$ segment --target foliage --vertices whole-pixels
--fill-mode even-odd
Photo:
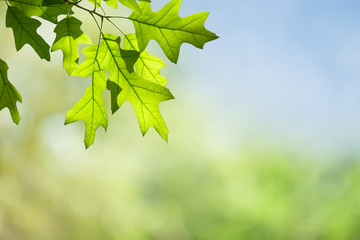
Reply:
[[[41,58],[50,61],[50,51],[62,50],[63,54],[63,67],[70,76],[91,77],[91,84],[81,99],[71,108],[66,117],[65,124],[81,120],[86,124],[85,141],[86,148],[93,144],[97,127],[102,126],[106,131],[108,124],[108,118],[102,95],[105,90],[111,91],[111,108],[113,115],[125,101],[129,101],[134,108],[137,116],[142,134],[145,135],[149,128],[153,127],[164,140],[168,141],[168,129],[159,110],[159,103],[175,98],[165,86],[167,81],[159,72],[166,65],[162,60],[150,54],[145,49],[151,39],[156,40],[169,60],[176,64],[178,60],[180,48],[183,43],[188,43],[198,48],[203,48],[204,44],[217,38],[215,34],[205,29],[204,23],[209,13],[199,13],[183,18],[179,17],[178,13],[182,0],[172,0],[156,13],[151,10],[150,1],[120,0],[103,0],[108,6],[117,9],[124,6],[134,11],[128,17],[107,15],[101,0],[81,0],[77,1],[65,0],[4,0],[7,6],[6,21],[6,26],[13,30],[16,49],[20,50],[25,44],[29,44]],[[18,123],[20,119],[16,105],[16,101],[21,101],[21,96],[7,78],[7,64],[0,59],[1,80],[0,85],[0,110],[6,107],[10,110],[14,122]],[[74,11],[75,9],[86,12],[91,15],[99,32],[99,36],[94,45],[88,35],[81,30],[82,22]],[[38,18],[55,24],[54,30],[56,37],[51,46],[37,33],[37,29],[42,23]],[[134,24],[135,33],[126,33],[112,19],[129,19]],[[82,50],[86,59],[79,65],[79,43],[91,45]],[[119,32],[115,33],[107,33],[103,31],[105,23],[113,25]],[[88,2],[93,4],[90,8]]]
[[[322,157],[303,150],[297,151],[282,147],[277,150],[264,150],[270,147],[262,143],[253,145],[245,140],[246,147],[242,147],[240,153],[232,152],[227,156],[214,154],[201,144],[175,145],[170,148],[161,144],[133,146],[134,142],[124,140],[119,148],[99,148],[97,154],[78,155],[73,152],[66,157],[63,152],[49,151],[46,144],[34,140],[35,134],[28,134],[25,141],[20,141],[23,151],[17,151],[10,145],[11,149],[0,154],[0,211],[2,215],[0,223],[0,239],[11,240],[37,240],[41,239],[62,240],[157,240],[161,239],[232,240],[244,239],[249,240],[302,240],[309,239],[332,240],[358,239],[360,232],[358,224],[360,220],[359,190],[360,186],[360,169],[359,154],[355,153],[345,161],[343,155],[333,154],[329,157]],[[196,131],[182,141],[199,137]],[[0,139],[2,151],[8,140],[4,137]],[[106,142],[99,142],[98,145],[107,146]],[[42,126],[37,127],[41,132]]]
[[[7,75],[8,67],[6,63],[1,58],[0,60],[0,94],[1,92],[0,99],[0,110],[6,107],[9,108],[11,116],[14,122],[14,123],[18,124],[20,120],[20,118],[18,110],[16,106],[16,101],[20,101],[21,103],[22,99],[21,96],[14,86],[9,82]]]

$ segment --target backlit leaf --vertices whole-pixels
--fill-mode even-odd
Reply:
[[[139,53],[136,51],[124,50],[120,48],[120,37],[105,33],[99,49],[94,45],[84,49],[83,52],[86,56],[85,60],[73,74],[80,76],[89,76],[89,73],[93,71],[106,70],[109,72],[109,80],[119,86],[121,90],[117,99],[118,108],[119,106],[120,108],[124,101],[129,101],[134,107],[142,133],[145,134],[152,125],[162,138],[167,141],[168,137],[168,129],[159,111],[159,103],[163,101],[170,100],[174,98],[168,89],[163,86],[142,78],[135,73],[133,69],[133,66],[139,57]],[[90,65],[95,62],[99,63],[99,65]]]
[[[145,134],[152,125],[162,138],[167,141],[168,137],[168,129],[159,111],[159,103],[163,101],[170,100],[174,98],[173,96],[167,88],[144,79],[140,77],[134,72],[130,72],[126,62],[128,57],[124,55],[124,50],[120,49],[120,41],[119,37],[110,34],[106,34],[102,42],[102,47],[106,53],[106,57],[102,63],[103,67],[109,71],[111,81],[117,84],[122,89],[118,97],[118,105],[121,106],[124,101],[128,101],[132,103],[136,113],[142,133]],[[130,55],[129,51],[125,51]]]
[[[135,66],[136,72],[139,76],[149,81],[151,81],[158,84],[164,87],[167,82],[166,78],[161,75],[160,74],[161,67],[162,68],[166,66],[164,62],[159,58],[155,56],[152,55],[145,50],[143,50],[140,54],[139,58],[136,62],[134,66]],[[140,51],[138,47],[138,45],[135,34],[128,34],[125,39],[124,49],[129,50],[133,50]]]
[[[135,1],[137,0],[119,0],[121,4],[136,12],[136,13],[141,14],[141,11],[139,6],[137,2]]]
[[[135,28],[140,50],[144,50],[151,39],[156,40],[163,50],[166,55],[172,62],[176,63],[178,59],[180,48],[183,42],[189,43],[199,48],[203,48],[205,43],[219,38],[217,35],[209,31],[204,27],[204,23],[209,13],[199,13],[183,18],[179,17],[178,12],[181,4],[181,0],[172,0],[159,11],[155,12],[152,11],[149,3],[143,2],[140,3],[140,7],[142,12],[141,14],[134,12],[128,18],[133,21]]]
[[[52,46],[51,50],[54,51],[61,49],[63,52],[64,57],[63,60],[63,65],[69,75],[76,69],[78,65],[79,53],[78,47],[79,43],[92,44],[90,39],[85,33],[84,34],[80,28],[83,22],[71,16],[68,16],[58,23],[54,31],[56,34],[56,38]]]
[[[22,1],[16,0],[9,0],[12,6],[16,7],[20,10],[21,10],[24,15],[28,17],[37,16],[51,22],[55,23],[59,22],[57,20],[58,16],[65,14],[69,13],[68,12],[72,13],[71,9],[71,5],[62,0],[62,4],[53,4],[43,5],[43,4],[42,0],[20,0]]]
[[[92,76],[92,82],[90,86],[86,91],[84,95],[67,114],[65,124],[68,124],[76,121],[83,120],[86,126],[85,135],[84,141],[86,148],[93,144],[97,127],[102,126],[106,131],[108,124],[108,120],[106,110],[103,102],[102,95],[103,92],[106,88],[107,77],[104,71],[100,71],[98,72],[94,72]]]

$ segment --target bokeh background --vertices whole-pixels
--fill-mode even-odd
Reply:
[[[141,135],[135,114],[130,104],[126,104],[110,119],[108,131],[99,128],[94,145],[86,151],[83,144],[84,126],[82,122],[64,126],[65,114],[82,95],[89,84],[89,79],[68,77],[62,67],[62,55],[59,51],[52,54],[52,62],[41,61],[28,45],[16,54],[11,30],[5,27],[5,3],[0,1],[1,35],[0,55],[9,65],[9,78],[23,96],[23,103],[18,105],[22,120],[18,126],[13,124],[7,109],[0,112],[0,239],[9,240],[98,240],[189,240],[288,239],[301,240],[324,239],[335,240],[360,239],[360,2],[353,0],[334,1],[286,0],[269,1],[261,0],[197,1],[183,0],[180,17],[203,11],[211,12],[205,26],[220,36],[218,40],[208,43],[203,51],[188,45],[183,45],[177,67],[168,61],[162,73],[170,81],[167,85],[177,99],[161,104],[161,111],[170,130],[169,143],[165,143],[152,128],[145,137]],[[55,38],[52,24],[45,24],[38,30],[50,44]],[[83,28],[96,37],[96,29],[87,15],[81,15],[84,21]],[[156,43],[150,43],[150,51],[165,59]],[[152,6],[156,11],[168,1],[153,0]],[[121,22],[123,28],[133,31],[128,22]],[[121,8],[120,13],[126,16],[130,12]]]

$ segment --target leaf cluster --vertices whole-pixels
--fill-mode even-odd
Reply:
[[[153,12],[150,5],[150,0],[78,0],[3,0],[7,7],[5,26],[13,30],[15,46],[18,51],[26,44],[30,45],[41,59],[50,60],[51,52],[60,50],[63,54],[63,66],[69,76],[91,77],[91,83],[80,100],[69,110],[66,116],[65,124],[81,120],[85,123],[85,144],[86,148],[93,144],[97,127],[102,126],[106,131],[108,124],[108,114],[102,96],[104,91],[110,91],[111,101],[111,111],[113,115],[126,100],[131,103],[136,113],[141,131],[143,136],[152,126],[164,140],[168,141],[168,129],[159,110],[159,103],[175,98],[165,86],[167,80],[159,72],[165,65],[164,61],[145,50],[150,40],[154,40],[158,43],[168,59],[173,63],[177,63],[179,56],[180,48],[183,43],[188,43],[198,48],[203,48],[204,44],[217,38],[215,34],[207,30],[203,25],[209,13],[198,13],[182,18],[178,14],[182,0],[172,0],[157,12]],[[0,110],[6,107],[10,111],[13,121],[18,124],[20,117],[17,109],[16,102],[22,102],[21,95],[10,82],[7,76],[8,66],[5,61],[0,58]],[[76,11],[85,11],[92,17],[99,34],[95,42],[82,30],[82,20],[77,17]],[[50,46],[37,31],[43,20],[54,24],[55,40]],[[130,8],[133,12],[127,17],[118,15],[110,16],[106,14],[104,4],[116,9],[123,7]],[[118,18],[126,19],[134,23],[135,33],[127,33],[118,25],[113,20]],[[89,45],[81,51],[86,57],[84,61],[79,64],[79,44]],[[119,31],[110,33],[103,31],[105,23],[112,25]]]

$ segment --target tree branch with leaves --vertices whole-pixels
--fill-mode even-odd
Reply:
[[[198,13],[183,18],[179,17],[178,13],[182,0],[172,0],[156,13],[152,11],[149,0],[137,2],[136,0],[83,0],[76,1],[66,0],[1,0],[7,7],[5,26],[13,30],[15,46],[18,52],[26,43],[31,46],[40,58],[49,61],[51,57],[50,52],[61,50],[63,54],[63,66],[69,76],[91,77],[91,83],[83,96],[68,112],[66,116],[65,124],[81,120],[86,124],[84,144],[87,148],[93,144],[96,131],[100,125],[106,130],[108,125],[108,116],[102,95],[104,91],[110,91],[112,115],[116,112],[125,101],[129,101],[135,110],[142,134],[145,135],[149,128],[153,127],[164,140],[168,141],[168,129],[159,110],[159,103],[175,98],[165,86],[167,79],[159,73],[165,65],[164,61],[145,50],[150,40],[154,40],[158,43],[168,59],[173,63],[177,63],[179,56],[180,48],[183,43],[188,43],[198,48],[203,48],[204,44],[218,38],[215,34],[203,27],[209,13]],[[22,101],[21,95],[10,82],[7,75],[9,65],[0,57],[0,110],[8,108],[14,123],[19,124],[20,117],[16,104]],[[87,34],[83,32],[81,28],[82,22],[74,12],[75,8],[86,12],[91,16],[98,31],[98,38],[94,43]],[[49,21],[55,25],[54,31],[57,36],[51,46],[36,32],[43,21]],[[103,6],[104,2],[111,8],[127,7],[133,11],[128,17],[113,15],[107,15]],[[117,18],[127,19],[134,24],[135,33],[127,33],[112,20]],[[79,43],[90,45],[82,50],[86,60],[79,64]],[[115,27],[119,31],[114,33],[107,33],[103,31],[105,23]],[[86,2],[92,2],[92,8],[87,7]]]

